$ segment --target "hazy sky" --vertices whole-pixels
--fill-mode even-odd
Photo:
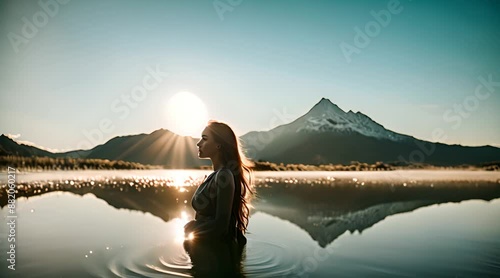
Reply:
[[[54,149],[75,149],[83,141],[89,141],[85,134],[101,128],[102,139],[96,135],[91,145],[104,142],[115,136],[151,132],[160,128],[169,129],[167,102],[175,94],[186,90],[199,97],[206,106],[209,117],[229,122],[239,135],[254,130],[266,130],[291,121],[305,113],[324,96],[346,111],[360,111],[391,130],[426,140],[467,145],[500,145],[500,1],[427,1],[423,0],[379,1],[271,1],[267,0],[173,1],[82,1],[74,0],[8,1],[0,0],[0,133],[21,134],[17,139]],[[439,128],[445,133],[445,140],[434,139],[432,133]]]

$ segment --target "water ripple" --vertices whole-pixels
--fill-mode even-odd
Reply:
[[[115,257],[107,266],[110,272],[119,277],[165,277],[165,273],[173,277],[192,277],[189,271],[192,267],[188,255],[182,252],[178,252],[176,256],[169,256],[174,252],[169,252],[165,255],[165,251],[172,250],[164,246],[160,246],[149,250],[142,254],[136,250],[128,252],[120,256]],[[183,249],[174,251],[181,251]]]
[[[289,247],[282,245],[265,241],[249,240],[249,245],[247,249],[247,255],[244,266],[244,273],[249,276],[268,277],[275,277],[288,275],[297,271],[297,256],[301,256],[297,252],[297,250],[292,251]]]
[[[190,255],[181,248],[168,248],[164,246],[158,246],[144,252],[137,250],[129,250],[125,253],[116,256],[107,264],[107,275],[97,275],[101,277],[165,277],[166,274],[172,277],[192,277],[193,273],[198,274],[194,270]],[[293,274],[297,272],[297,261],[301,255],[299,250],[278,244],[269,242],[249,239],[248,243],[244,250],[242,258],[240,271],[243,276],[272,277],[280,277]],[[207,257],[207,262],[214,258]]]

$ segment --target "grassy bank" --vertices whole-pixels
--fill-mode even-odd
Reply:
[[[170,169],[161,165],[145,165],[138,163],[118,160],[112,161],[105,159],[60,158],[40,157],[35,156],[31,157],[13,156],[0,156],[0,166],[4,168],[8,166],[25,171],[62,170],[111,170],[115,169],[120,170],[145,169]],[[500,162],[493,162],[476,165],[442,166],[435,166],[427,164],[413,164],[391,163],[378,162],[371,164],[354,161],[347,165],[337,164],[315,165],[274,163],[263,161],[256,161],[254,170],[259,171],[385,171],[405,169],[450,169],[479,170],[496,171],[500,170]],[[211,166],[205,166],[200,169],[211,169]]]
[[[56,158],[32,156],[33,157],[11,156],[0,156],[0,166],[4,168],[8,166],[21,170],[28,171],[51,170],[108,170],[117,169],[121,170],[142,169],[162,169],[162,166],[152,165],[144,165],[139,163],[116,160],[112,161],[105,159],[93,159],[71,158]]]

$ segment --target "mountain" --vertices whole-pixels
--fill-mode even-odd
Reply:
[[[122,160],[132,162],[137,162],[142,164],[163,165],[169,168],[197,168],[202,165],[209,165],[209,160],[200,160],[197,155],[196,139],[189,137],[180,136],[165,129],[160,129],[148,134],[144,134],[114,137],[104,144],[97,146],[90,151],[86,158],[94,158],[114,160]]]
[[[197,155],[196,139],[177,135],[167,130],[160,129],[148,134],[143,134],[114,137],[105,143],[97,146],[89,150],[79,150],[61,153],[53,153],[31,146],[20,144],[4,135],[0,136],[0,155],[38,156],[57,157],[88,158],[115,160],[121,160],[131,162],[137,162],[142,164],[159,165],[163,165],[169,168],[198,168],[203,165],[210,165],[210,161],[206,160],[200,160]]]
[[[252,159],[268,161],[278,163],[317,164],[338,163],[347,164],[353,161],[372,163],[379,161],[390,162],[398,162],[426,163],[436,165],[448,165],[475,164],[500,160],[500,149],[491,146],[473,147],[467,147],[459,145],[449,145],[421,140],[389,130],[362,113],[349,111],[345,112],[326,98],[322,98],[311,110],[291,123],[282,125],[268,131],[250,132],[241,137],[248,154]]]
[[[373,163],[377,161],[407,163],[423,163],[441,166],[451,166],[465,164],[477,165],[486,162],[500,161],[500,148],[490,146],[472,147],[429,142],[389,130],[361,112],[344,111],[326,98],[322,99],[304,115],[290,123],[282,125],[268,131],[250,132],[240,137],[250,158],[277,163],[314,164],[348,164],[354,161]],[[177,135],[167,130],[160,129],[148,134],[141,134],[115,137],[103,144],[88,150],[79,150],[61,153],[53,153],[31,146],[20,144],[4,135],[0,136],[0,155],[11,154],[25,156],[73,157],[119,160],[155,165],[163,165],[170,168],[197,168],[202,165],[209,165],[210,161],[197,158],[196,139]]]
[[[0,155],[7,155],[30,156],[45,156],[54,157],[54,153],[47,151],[41,149],[36,147],[18,143],[13,140],[6,135],[2,134],[0,137]]]
[[[0,137],[0,155],[15,155],[28,157],[35,156],[44,156],[53,158],[64,157],[69,157],[73,158],[82,157],[86,157],[90,151],[88,150],[77,150],[65,152],[55,153],[48,151],[29,145],[21,144],[15,141],[7,136],[3,134]]]

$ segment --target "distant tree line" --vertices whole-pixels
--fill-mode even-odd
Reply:
[[[42,157],[36,156],[28,157],[8,155],[9,156],[0,156],[0,166],[5,167],[10,166],[18,169],[22,169],[30,171],[43,170],[100,170],[123,169],[161,169],[161,166],[145,165],[139,163],[116,160],[112,161],[105,159],[66,158],[60,158]]]
[[[10,166],[15,168],[29,171],[48,170],[101,170],[122,169],[126,170],[135,169],[163,169],[168,167],[160,165],[144,165],[140,163],[117,160],[77,158],[57,158],[33,156],[29,157],[8,155],[4,156],[0,156],[0,166],[5,167]],[[441,166],[436,166],[420,163],[411,164],[407,163],[395,162],[390,163],[378,162],[371,164],[355,161],[351,161],[349,165],[337,164],[307,165],[305,164],[290,164],[276,163],[264,161],[254,161],[254,171],[382,171],[404,169],[456,169],[498,171],[500,170],[500,161],[484,163],[477,165]],[[212,169],[212,166],[202,166],[198,169]]]
[[[263,161],[256,161],[254,170],[259,171],[381,171],[407,169],[453,169],[476,170],[480,169],[490,171],[496,171],[500,170],[500,161],[484,163],[477,165],[442,166],[437,166],[421,163],[412,163],[390,162],[392,163],[377,162],[371,164],[355,161],[351,161],[349,165],[337,164],[307,165],[303,164],[291,164],[275,163]]]
[[[388,164],[381,162],[377,162],[374,164],[361,163],[356,161],[352,161],[350,165],[334,164],[311,165],[299,164],[286,164],[280,163],[278,164],[270,162],[263,161],[255,162],[255,170],[260,171],[379,171],[394,170],[395,168]]]

